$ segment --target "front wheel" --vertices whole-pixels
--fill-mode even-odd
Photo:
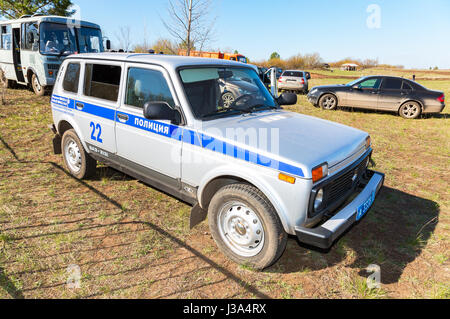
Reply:
[[[213,237],[218,246],[225,255],[238,264],[246,265],[259,270],[267,268],[276,262],[281,256],[286,248],[287,240],[287,235],[275,210],[264,194],[254,187],[246,184],[234,184],[224,187],[216,193],[211,202],[208,211],[208,218],[211,231]]]
[[[33,74],[31,79],[32,83],[31,83],[33,90],[36,95],[40,97],[45,95],[45,86],[42,86],[39,81],[38,76],[37,78],[36,74]]]
[[[335,96],[331,94],[325,94],[325,95],[321,97],[319,101],[319,105],[322,109],[329,110],[334,110],[337,108],[338,102],[336,96]]]
[[[399,112],[402,117],[406,119],[416,119],[420,116],[421,112],[421,108],[419,104],[416,102],[410,101],[402,105]]]
[[[79,179],[89,178],[95,175],[97,162],[86,152],[82,144],[75,131],[72,129],[65,132],[62,139],[62,151],[65,164],[67,168],[73,176]]]

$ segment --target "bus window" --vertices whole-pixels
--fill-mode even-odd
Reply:
[[[41,53],[45,54],[62,55],[69,55],[77,52],[75,33],[74,28],[69,28],[66,24],[49,23],[41,23],[40,28],[40,47]]]
[[[37,51],[39,47],[38,42],[39,44],[38,26],[37,22],[29,22],[31,23],[26,23],[24,24],[23,35],[24,39],[23,44],[23,49]]]
[[[2,33],[1,44],[2,49],[9,50],[11,50],[11,26],[9,25],[5,25],[7,26],[2,26],[1,29]]]
[[[99,29],[88,28],[83,26],[81,29],[77,29],[77,33],[79,42],[79,47],[80,53],[96,53],[103,52],[103,44],[101,32]]]

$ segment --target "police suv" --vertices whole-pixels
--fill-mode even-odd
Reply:
[[[384,183],[384,175],[369,169],[372,151],[370,138],[367,133],[335,123],[283,110],[280,106],[296,104],[297,96],[289,92],[277,97],[276,72],[272,72],[272,94],[261,82],[256,67],[232,61],[161,55],[101,53],[72,55],[65,59],[58,75],[51,100],[53,113],[54,149],[56,154],[62,154],[67,168],[76,178],[83,179],[95,174],[97,160],[104,163],[192,205],[191,228],[208,218],[212,235],[220,249],[233,261],[260,269],[266,268],[276,262],[285,250],[288,234],[297,236],[301,242],[327,250],[347,230],[368,212]]]

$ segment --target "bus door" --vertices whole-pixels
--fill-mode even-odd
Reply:
[[[25,82],[24,76],[23,73],[21,61],[20,40],[20,28],[13,28],[12,36],[13,38],[12,42],[13,46],[12,48],[13,50],[13,61],[18,82]]]

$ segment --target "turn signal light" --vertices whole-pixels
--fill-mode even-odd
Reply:
[[[328,176],[328,165],[326,164],[324,164],[312,170],[312,178],[314,183],[318,182],[319,181],[325,177]]]
[[[292,184],[295,184],[296,180],[297,179],[291,176],[286,175],[282,173],[279,174],[279,179],[282,181]]]
[[[366,138],[366,149],[369,149],[370,148],[372,144],[371,138],[370,136]]]

